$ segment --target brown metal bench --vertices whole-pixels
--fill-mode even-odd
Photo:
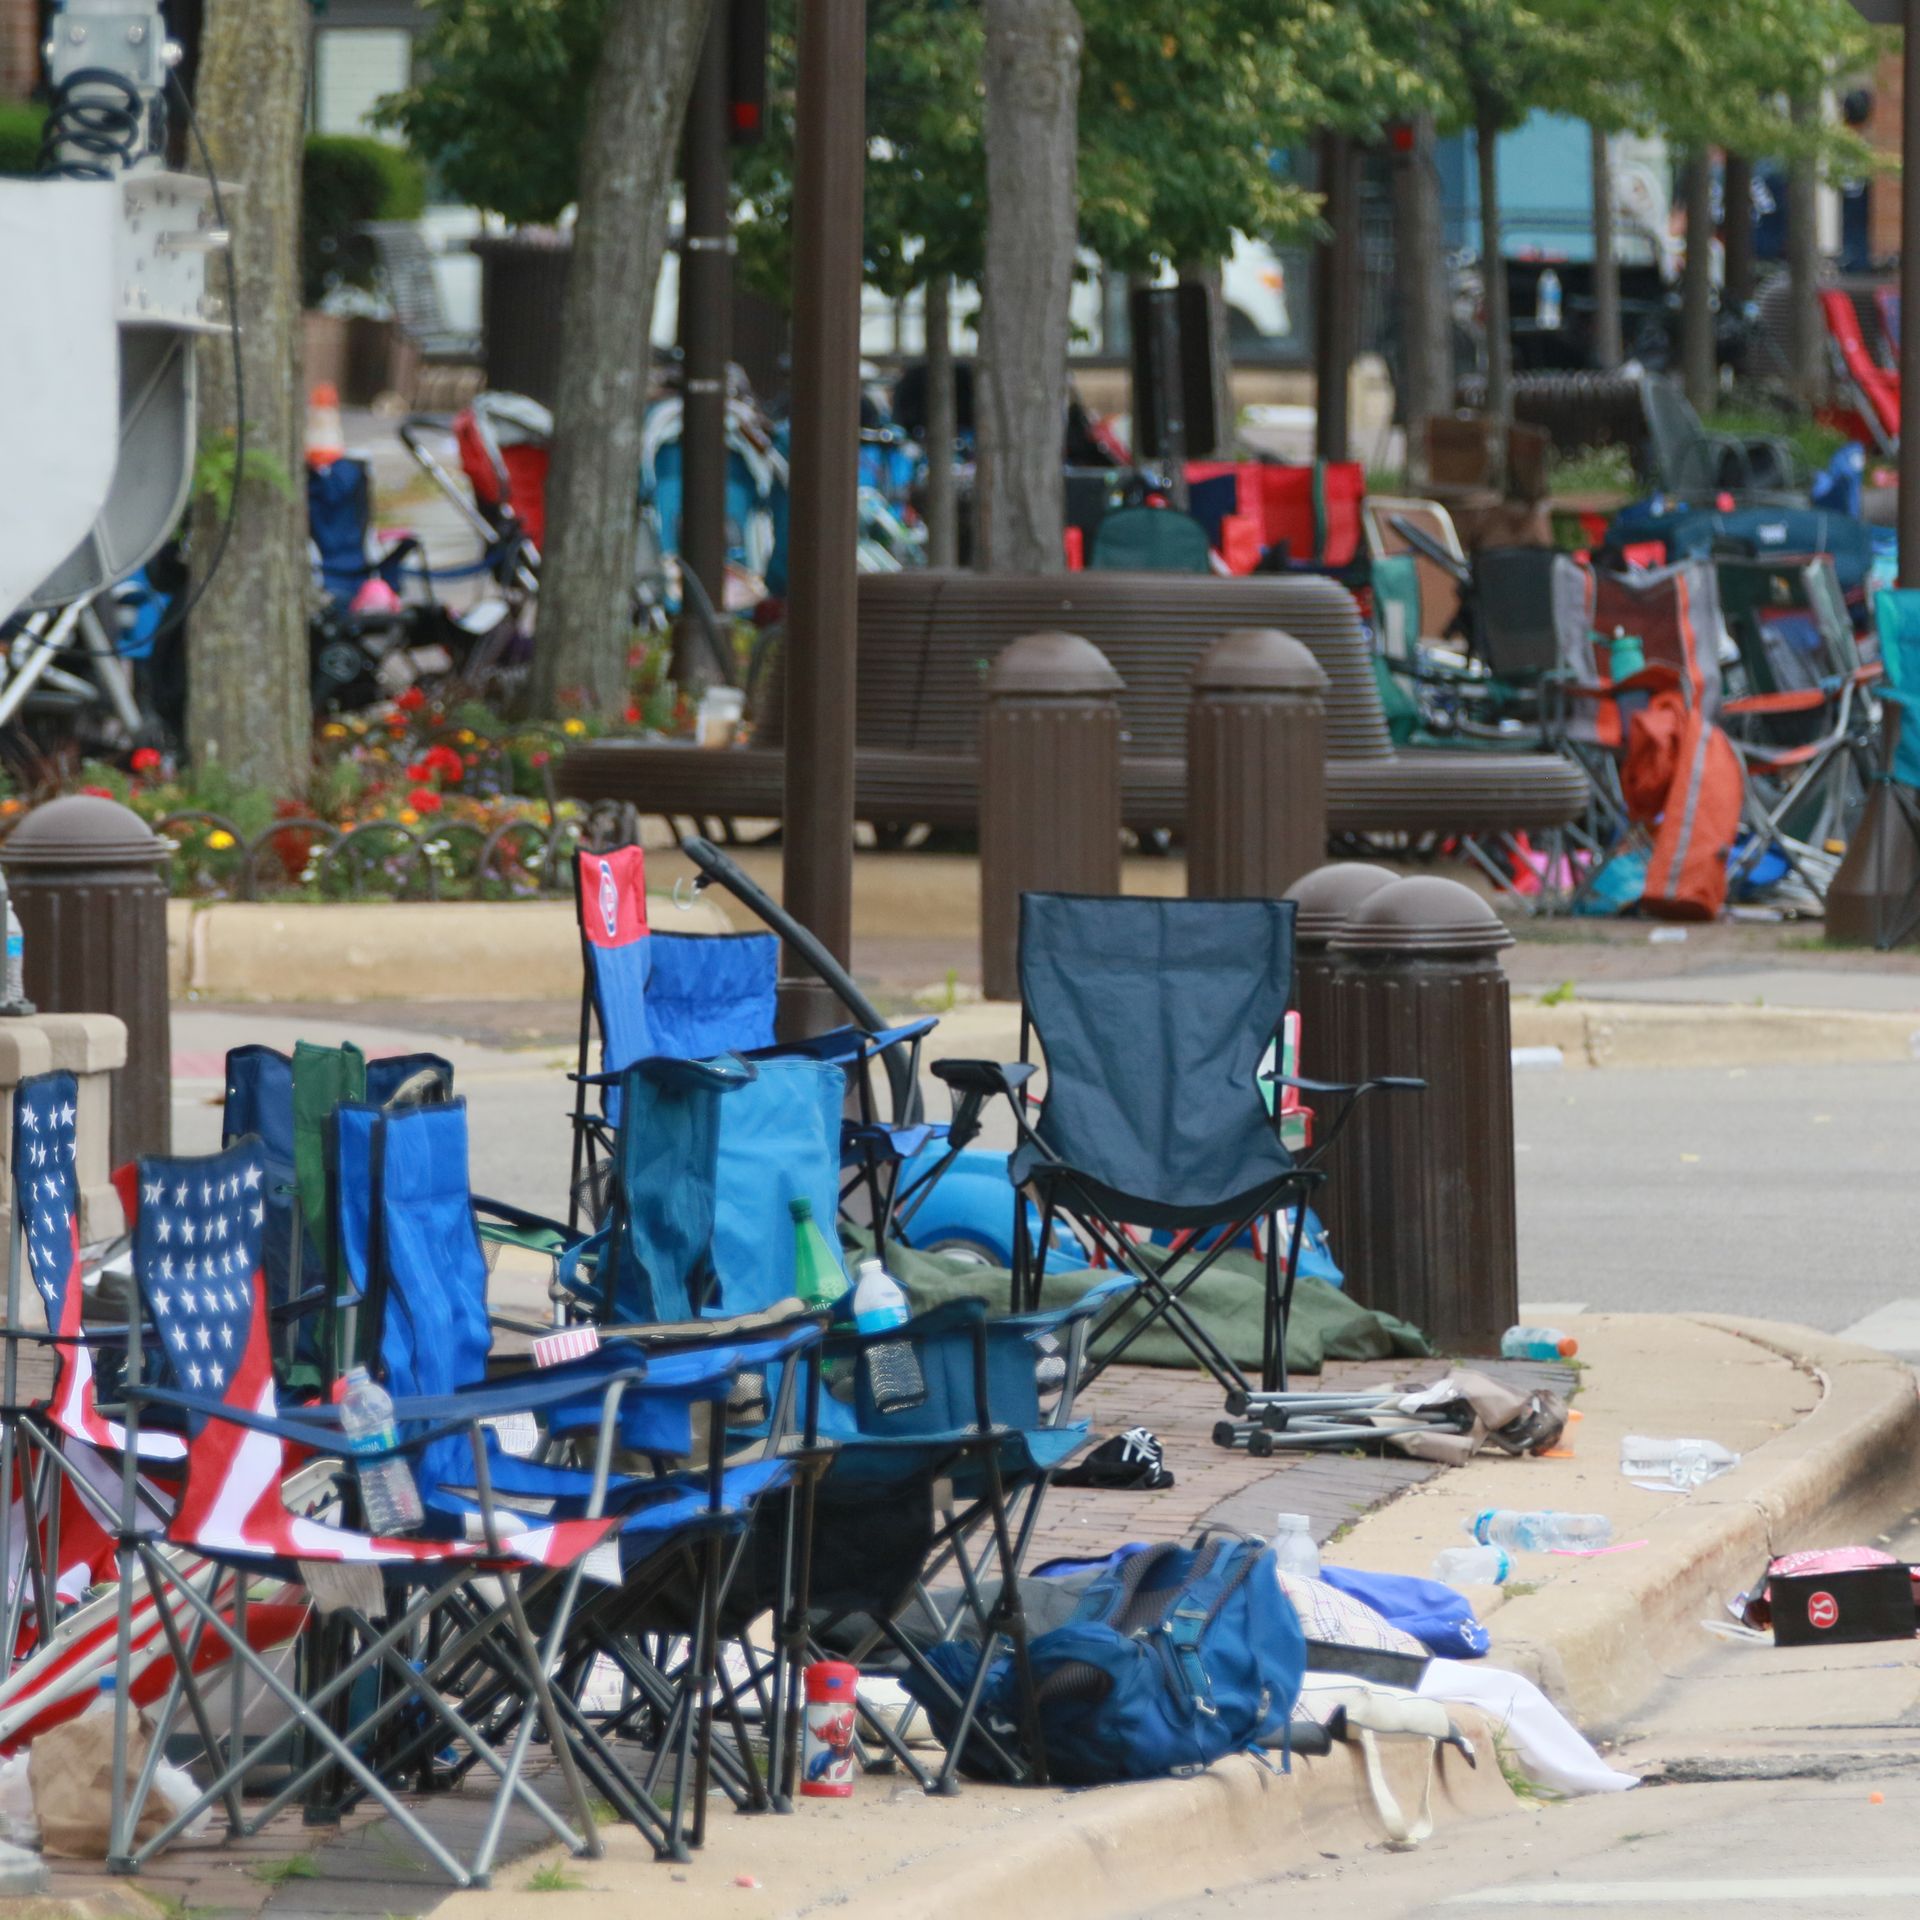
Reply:
[[[1327,796],[1330,831],[1337,835],[1484,835],[1551,830],[1580,818],[1588,793],[1578,770],[1553,755],[1395,751],[1390,741],[1355,603],[1345,589],[1319,576],[1221,578],[1111,572],[1025,578],[925,570],[860,579],[854,805],[859,819],[881,826],[975,824],[978,800],[977,728],[986,666],[1013,638],[1048,627],[1072,630],[1099,646],[1127,684],[1120,697],[1128,737],[1122,767],[1122,819],[1134,830],[1181,829],[1185,819],[1185,742],[1190,678],[1197,658],[1223,631],[1240,626],[1280,627],[1309,646],[1329,676]],[[571,798],[628,802],[644,813],[689,816],[776,816],[782,811],[781,691],[775,671],[754,746],[723,751],[646,741],[601,741],[570,750],[559,769],[560,791]]]

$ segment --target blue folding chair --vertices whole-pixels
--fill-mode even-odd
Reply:
[[[495,1509],[529,1527],[578,1514],[591,1501],[617,1516],[618,1588],[586,1598],[575,1620],[571,1594],[562,1596],[555,1622],[569,1624],[564,1645],[551,1627],[544,1654],[559,1676],[554,1693],[587,1776],[663,1855],[679,1856],[704,1838],[706,1786],[714,1765],[711,1698],[729,1572],[722,1547],[744,1537],[759,1500],[792,1484],[793,1458],[778,1444],[740,1465],[724,1462],[725,1408],[743,1370],[792,1365],[819,1345],[818,1321],[797,1317],[737,1338],[726,1329],[683,1331],[676,1340],[619,1341],[536,1376],[553,1440],[576,1437],[588,1446],[592,1471],[507,1453],[494,1433],[446,1432],[423,1449],[417,1474],[430,1523],[454,1538],[472,1537],[489,1490]],[[461,1102],[401,1111],[344,1106],[336,1116],[336,1191],[342,1249],[391,1392],[427,1406],[452,1405],[486,1381],[493,1334],[485,1300],[487,1272],[469,1195],[466,1109]],[[577,1698],[599,1650],[645,1684],[637,1708],[662,1709],[654,1772],[644,1780],[621,1762],[610,1732]],[[693,1644],[677,1682],[632,1651],[634,1637],[665,1611],[686,1622]],[[707,1462],[643,1476],[608,1476],[611,1445],[674,1464],[697,1457],[694,1413],[704,1406],[710,1418]],[[772,1801],[747,1747],[725,1756],[722,1784],[746,1805]],[[511,1668],[499,1666],[481,1698],[489,1709],[529,1725]],[[653,1789],[668,1760],[675,1760],[672,1799],[662,1807]],[[599,1384],[625,1375],[641,1366],[623,1394],[608,1395]],[[781,1437],[794,1395],[790,1370],[787,1403],[775,1417]],[[554,1396],[570,1380],[571,1398]]]
[[[934,1570],[950,1560],[960,1569],[968,1605],[988,1645],[1006,1636],[1023,1662],[1026,1633],[1017,1577],[1049,1477],[1088,1437],[1072,1406],[1087,1328],[1125,1282],[1114,1280],[1066,1309],[991,1320],[982,1301],[952,1302],[881,1335],[862,1335],[836,1319],[825,1352],[849,1397],[819,1397],[814,1424],[830,1454],[817,1484],[808,1481],[812,1645],[837,1636],[856,1659],[880,1645],[936,1689],[945,1685],[898,1618]],[[607,1218],[558,1262],[558,1281],[603,1328],[677,1319],[702,1311],[748,1314],[774,1310],[792,1294],[790,1200],[832,1183],[837,1151],[837,1070],[797,1058],[748,1062],[735,1058],[704,1062],[643,1061],[622,1076],[619,1130]],[[950,1792],[965,1738],[956,1739],[938,1773],[930,1774],[891,1724],[875,1720],[873,1732],[925,1788]],[[1055,1345],[1065,1345],[1061,1390],[1052,1407],[1043,1408],[1037,1368]],[[980,1559],[997,1569],[989,1592],[967,1544],[979,1532],[988,1537]],[[965,1733],[978,1701],[950,1691],[949,1707]],[[898,1391],[902,1362],[919,1391]]]
[[[854,1107],[841,1132],[839,1162],[845,1176],[838,1200],[864,1188],[870,1221],[881,1228],[891,1215],[902,1168],[937,1132],[916,1117],[919,1043],[937,1023],[929,1018],[890,1028],[873,1019],[786,1043],[775,1040],[780,941],[773,934],[685,935],[652,930],[647,923],[644,851],[630,845],[578,854],[575,873],[584,973],[579,1035],[570,1225],[578,1228],[583,1208],[596,1217],[605,1197],[599,1188],[620,1118],[618,1073],[646,1057],[702,1059],[728,1053],[755,1060],[800,1056],[837,1068]],[[786,920],[719,852],[692,839],[686,847],[753,905]],[[586,1103],[594,1025],[601,1040],[602,1111],[594,1116]],[[871,1082],[875,1063],[885,1063],[894,1091],[893,1118],[882,1119]]]

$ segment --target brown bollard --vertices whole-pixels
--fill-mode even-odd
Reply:
[[[1292,1009],[1301,1014],[1299,1070],[1305,1077],[1336,1082],[1350,1079],[1337,1055],[1329,988],[1334,966],[1327,947],[1365,901],[1397,878],[1389,868],[1362,862],[1339,862],[1318,867],[1288,888],[1285,897],[1296,904]]]
[[[1228,631],[1203,655],[1194,670],[1187,736],[1187,816],[1188,892],[1191,897],[1277,897],[1324,860],[1327,839],[1325,785],[1325,697],[1329,680],[1310,650],[1278,629],[1249,629]]]
[[[1425,1093],[1376,1093],[1363,1102],[1336,1146],[1325,1196],[1332,1247],[1354,1298],[1414,1322],[1444,1352],[1489,1355],[1517,1317],[1518,1289],[1509,987],[1498,956],[1513,937],[1480,896],[1453,880],[1424,876],[1396,881],[1365,899],[1330,945],[1333,1048],[1344,1080],[1399,1075],[1425,1079]]]
[[[979,830],[983,991],[988,999],[1019,998],[1017,954],[1020,894],[1032,890],[1116,895],[1121,887],[1120,710],[1116,697],[1124,682],[1097,648],[1080,636],[1045,631],[1018,639],[1000,653],[987,674],[981,730]]]

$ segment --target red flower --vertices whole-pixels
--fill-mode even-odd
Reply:
[[[636,725],[640,723],[642,716],[641,708],[636,704],[629,704],[624,710],[623,717],[625,722],[630,725]]]
[[[426,704],[426,696],[423,690],[416,686],[407,688],[396,697],[395,705],[405,712],[416,712]]]
[[[429,748],[423,758],[430,776],[437,774],[442,783],[457,783],[463,776],[465,768],[461,755],[454,749],[444,744],[435,744]]]
[[[411,790],[408,795],[408,804],[419,813],[426,814],[437,813],[443,804],[440,795],[429,787],[420,786]]]
[[[425,759],[412,762],[407,769],[407,777],[418,784],[431,778],[431,770]]]
[[[530,764],[537,768],[547,765],[551,756],[544,749],[533,753],[530,757]]]
[[[161,766],[162,756],[159,750],[149,747],[135,749],[130,759],[130,767],[135,774],[145,774]]]
[[[115,800],[116,796],[111,789],[100,785],[89,784],[79,788],[82,794]]]

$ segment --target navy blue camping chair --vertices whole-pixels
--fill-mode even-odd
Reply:
[[[565,1683],[555,1689],[587,1777],[665,1854],[703,1839],[705,1784],[713,1768],[711,1688],[727,1574],[723,1550],[731,1542],[735,1561],[759,1500],[792,1484],[793,1460],[776,1444],[752,1460],[728,1465],[719,1451],[727,1404],[743,1371],[791,1361],[819,1346],[818,1322],[793,1319],[738,1338],[722,1327],[650,1345],[624,1340],[534,1376],[552,1436],[576,1435],[588,1445],[591,1471],[507,1452],[494,1432],[449,1431],[424,1446],[416,1470],[430,1525],[452,1538],[472,1538],[485,1498],[529,1528],[580,1515],[591,1501],[618,1516],[616,1585],[558,1613],[569,1625],[568,1642],[546,1648]],[[378,1360],[392,1394],[421,1405],[452,1405],[487,1382],[494,1329],[486,1305],[487,1271],[468,1185],[467,1118],[463,1102],[397,1112],[347,1105],[336,1116],[335,1190],[345,1262],[376,1335]],[[677,1679],[630,1652],[624,1661],[650,1682],[639,1703],[654,1715],[657,1759],[651,1779],[624,1766],[606,1728],[577,1699],[597,1651],[629,1640],[662,1610],[693,1642]],[[722,1784],[744,1804],[771,1803],[749,1748],[724,1755]],[[481,1698],[506,1718],[521,1714],[511,1671],[499,1666]],[[624,1448],[664,1464],[655,1475],[608,1475],[615,1434]],[[677,1753],[671,1804],[654,1797],[660,1767]],[[607,1384],[638,1367],[641,1376],[610,1396]],[[708,1440],[696,1434],[697,1411],[707,1414]],[[571,1380],[573,1398],[555,1396]]]
[[[916,1086],[920,1042],[937,1022],[928,1018],[896,1027],[845,1026],[805,1039],[778,1043],[775,1034],[780,941],[772,934],[686,935],[648,927],[643,848],[632,845],[578,854],[575,875],[584,972],[579,1038],[570,1224],[577,1228],[583,1209],[598,1217],[606,1167],[620,1119],[619,1073],[650,1056],[701,1060],[728,1053],[755,1060],[802,1056],[837,1068],[854,1107],[841,1132],[839,1162],[846,1175],[840,1199],[864,1188],[872,1222],[889,1219],[902,1167],[936,1132],[908,1112],[883,1119],[874,1096],[871,1070],[897,1048],[907,1056],[895,1085]],[[600,1035],[601,1113],[589,1112],[590,1049],[596,1024]]]
[[[817,1400],[817,1436],[832,1451],[817,1485],[808,1484],[812,1638],[859,1658],[880,1645],[933,1686],[944,1686],[898,1618],[933,1570],[954,1561],[985,1640],[1005,1634],[1023,1663],[1026,1634],[1016,1574],[1031,1538],[1048,1478],[1088,1437],[1072,1406],[1087,1330],[1120,1281],[1064,1309],[991,1320],[980,1300],[947,1303],[884,1335],[862,1336],[837,1318],[825,1351],[847,1394]],[[768,1314],[792,1296],[790,1200],[831,1191],[837,1155],[838,1070],[801,1057],[747,1062],[735,1058],[704,1062],[643,1061],[624,1074],[614,1180],[604,1224],[558,1263],[559,1281],[604,1328],[680,1318],[689,1312]],[[956,1741],[938,1775],[930,1775],[892,1726],[876,1721],[873,1732],[925,1787],[950,1790],[964,1740]],[[874,1352],[910,1348],[918,1392],[878,1391]],[[1061,1388],[1051,1407],[1043,1407],[1037,1367],[1057,1347],[1064,1347]],[[969,1724],[976,1703],[956,1695],[950,1705]],[[984,1535],[976,1566],[968,1543]]]
[[[1022,1011],[1019,1062],[944,1061],[932,1069],[961,1099],[1007,1098],[1019,1132],[1008,1171],[1015,1192],[1013,1306],[1037,1308],[1056,1215],[1064,1215],[1131,1286],[1094,1327],[1089,1380],[1125,1353],[1150,1325],[1162,1320],[1226,1391],[1230,1412],[1242,1413],[1256,1395],[1244,1372],[1186,1305],[1185,1295],[1226,1249],[1266,1223],[1262,1390],[1269,1397],[1285,1391],[1285,1337],[1308,1202],[1325,1175],[1320,1164],[1357,1096],[1376,1087],[1413,1088],[1422,1083],[1395,1079],[1352,1088],[1300,1080],[1281,1074],[1282,1022],[1291,998],[1294,907],[1289,901],[1153,899],[1023,893],[1018,937]],[[1262,1082],[1344,1100],[1313,1152],[1299,1159],[1285,1146],[1279,1114],[1262,1099]],[[1144,1252],[1129,1228],[1167,1230],[1176,1249],[1164,1262]],[[1036,1037],[1046,1060],[1046,1094],[1035,1118],[1027,1091]],[[1039,1232],[1028,1230],[1026,1195],[1039,1207]],[[1282,1257],[1279,1218],[1290,1210],[1293,1222]]]

